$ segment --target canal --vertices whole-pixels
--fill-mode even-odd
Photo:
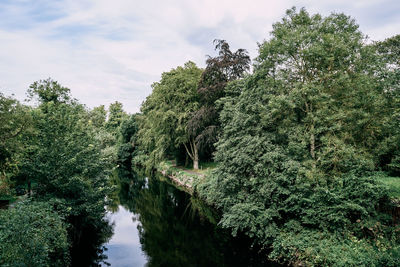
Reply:
[[[183,191],[170,184],[166,178],[158,176],[147,177],[140,173],[120,169],[114,178],[115,192],[110,198],[108,217],[109,221],[113,228],[113,234],[102,250],[106,260],[100,266],[110,265],[119,267],[130,266],[275,266],[266,260],[266,253],[260,253],[258,248],[253,247],[252,241],[243,236],[232,237],[229,231],[220,228],[216,222],[217,215],[215,211],[206,206],[202,202]]]

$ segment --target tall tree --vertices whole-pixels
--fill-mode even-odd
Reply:
[[[40,80],[35,82],[31,84],[27,92],[28,98],[32,99],[36,98],[40,103],[47,103],[51,102],[56,103],[68,103],[72,101],[70,93],[70,89],[61,85],[56,81],[49,78],[45,80]]]
[[[188,62],[182,67],[178,67],[168,72],[164,72],[160,81],[153,84],[153,91],[143,104],[141,110],[143,113],[141,128],[138,134],[141,143],[150,153],[147,166],[152,166],[162,159],[169,155],[174,155],[175,151],[181,147],[185,147],[187,153],[193,161],[194,169],[198,168],[199,154],[195,139],[189,132],[187,128],[187,124],[190,118],[191,114],[197,110],[199,106],[197,88],[202,71],[192,62]]]
[[[215,57],[208,56],[206,68],[202,74],[199,84],[198,90],[199,96],[200,108],[191,114],[191,118],[188,122],[188,131],[193,137],[196,146],[205,149],[209,149],[211,153],[213,149],[213,144],[217,141],[218,129],[220,125],[218,119],[220,111],[216,105],[217,100],[225,96],[225,88],[228,82],[241,78],[245,72],[249,70],[250,59],[246,50],[239,48],[236,52],[232,52],[228,43],[224,40],[214,40],[215,48],[219,55]]]
[[[94,127],[99,128],[103,128],[105,125],[107,117],[107,112],[105,109],[104,105],[99,105],[101,106],[95,107],[89,112],[89,118],[90,122]]]
[[[118,128],[124,120],[128,118],[128,117],[127,113],[123,110],[123,104],[117,101],[111,104],[110,105],[108,111],[108,118],[106,124],[106,128],[110,131],[116,134],[118,132]]]
[[[34,198],[39,199],[53,203],[57,211],[61,211],[70,225],[69,232],[69,239],[72,243],[72,258],[77,259],[73,256],[80,252],[79,245],[86,240],[81,237],[86,233],[94,231],[94,235],[101,235],[108,225],[104,218],[105,212],[105,195],[108,189],[107,171],[110,163],[102,160],[101,149],[94,136],[96,131],[88,122],[88,114],[84,106],[73,100],[69,93],[69,89],[63,87],[52,81],[33,83],[29,90],[31,97],[38,97],[40,104],[33,114],[34,124],[36,131],[36,135],[31,144],[30,152],[21,164],[21,172],[35,180],[37,184],[34,189]],[[56,91],[61,95],[53,94],[55,89],[64,88]],[[50,98],[42,96],[54,95]]]

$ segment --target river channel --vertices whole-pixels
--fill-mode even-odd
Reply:
[[[274,266],[267,261],[264,253],[259,253],[259,249],[254,248],[251,241],[243,236],[232,237],[228,231],[217,226],[216,221],[216,213],[197,199],[171,185],[166,178],[159,176],[147,177],[136,172],[119,170],[119,174],[114,177],[117,190],[111,198],[112,200],[108,207],[109,212],[107,216],[113,228],[113,234],[109,240],[104,246],[105,263],[100,264],[107,267],[106,263],[116,267],[135,266]]]

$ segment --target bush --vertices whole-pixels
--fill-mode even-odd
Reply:
[[[59,215],[53,211],[49,204],[42,202],[23,201],[19,203],[14,207],[0,212],[0,266],[69,266],[69,258],[67,234],[66,226]]]

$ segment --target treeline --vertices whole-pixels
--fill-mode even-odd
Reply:
[[[107,111],[103,105],[90,110],[71,97],[69,89],[50,79],[33,82],[27,93],[30,100],[38,103],[35,107],[23,105],[15,99],[0,94],[0,199],[13,202],[9,208],[0,212],[0,266],[90,266],[103,260],[102,245],[112,234],[112,227],[105,218],[106,195],[113,191],[109,178],[112,170],[117,164],[118,147],[120,142],[120,131],[121,123],[129,118],[119,102],[112,103]]]
[[[161,80],[152,84],[153,92],[141,106],[141,114],[136,117],[140,127],[137,135],[140,146],[139,155],[135,159],[135,164],[145,165],[148,169],[154,168],[161,161],[167,158],[175,158],[178,163],[198,169],[200,161],[212,161],[216,142],[221,132],[221,124],[219,118],[224,98],[239,93],[227,87],[229,83],[243,77],[250,67],[250,59],[246,50],[240,49],[235,52],[231,51],[227,42],[223,40],[215,40],[216,48],[219,52],[219,56],[207,58],[207,67],[203,70],[199,68],[192,62],[188,62],[183,66],[162,74]]]
[[[369,265],[376,266],[400,266],[400,230],[397,219],[389,214],[395,208],[388,189],[380,181],[389,176],[400,177],[400,34],[377,43],[369,41],[354,20],[343,14],[334,14],[324,17],[318,14],[310,15],[304,8],[297,12],[294,8],[289,10],[281,21],[274,24],[270,38],[259,45],[259,53],[250,72],[250,58],[243,48],[232,53],[227,42],[222,40],[216,40],[217,57],[208,57],[206,68],[201,70],[192,61],[163,74],[160,81],[153,84],[153,92],[142,105],[141,114],[136,115],[137,130],[132,164],[140,164],[152,169],[161,161],[175,159],[178,164],[199,168],[199,161],[216,161],[217,167],[197,188],[198,194],[221,211],[220,225],[232,229],[232,233],[244,232],[262,246],[272,260],[297,265],[324,266],[328,265],[343,266]]]
[[[0,213],[0,264],[5,265],[15,260],[28,265],[67,265],[75,253],[82,236],[89,228],[104,241],[109,231],[103,218],[106,193],[110,193],[109,172],[116,164],[145,166],[147,170],[155,169],[160,161],[174,160],[177,164],[198,169],[205,162],[216,162],[216,169],[201,181],[196,181],[198,195],[221,212],[220,225],[231,230],[234,235],[240,232],[250,236],[271,260],[294,265],[319,266],[400,266],[400,237],[399,218],[391,215],[400,195],[394,195],[380,182],[390,177],[400,180],[400,34],[379,42],[369,41],[353,19],[343,14],[311,15],[303,9],[297,11],[293,8],[288,11],[281,21],[274,24],[270,37],[259,45],[259,54],[250,69],[250,59],[246,50],[232,51],[225,40],[215,40],[217,56],[209,56],[204,70],[190,62],[162,74],[161,80],[152,85],[153,91],[143,104],[140,113],[128,116],[119,103],[112,104],[107,113],[103,106],[88,110],[71,97],[68,89],[51,80],[35,82],[27,93],[40,102],[37,108],[28,107],[9,97],[1,96],[0,194],[9,196],[20,190],[32,199]],[[30,254],[18,244],[29,244]],[[94,245],[99,250],[100,242]]]

